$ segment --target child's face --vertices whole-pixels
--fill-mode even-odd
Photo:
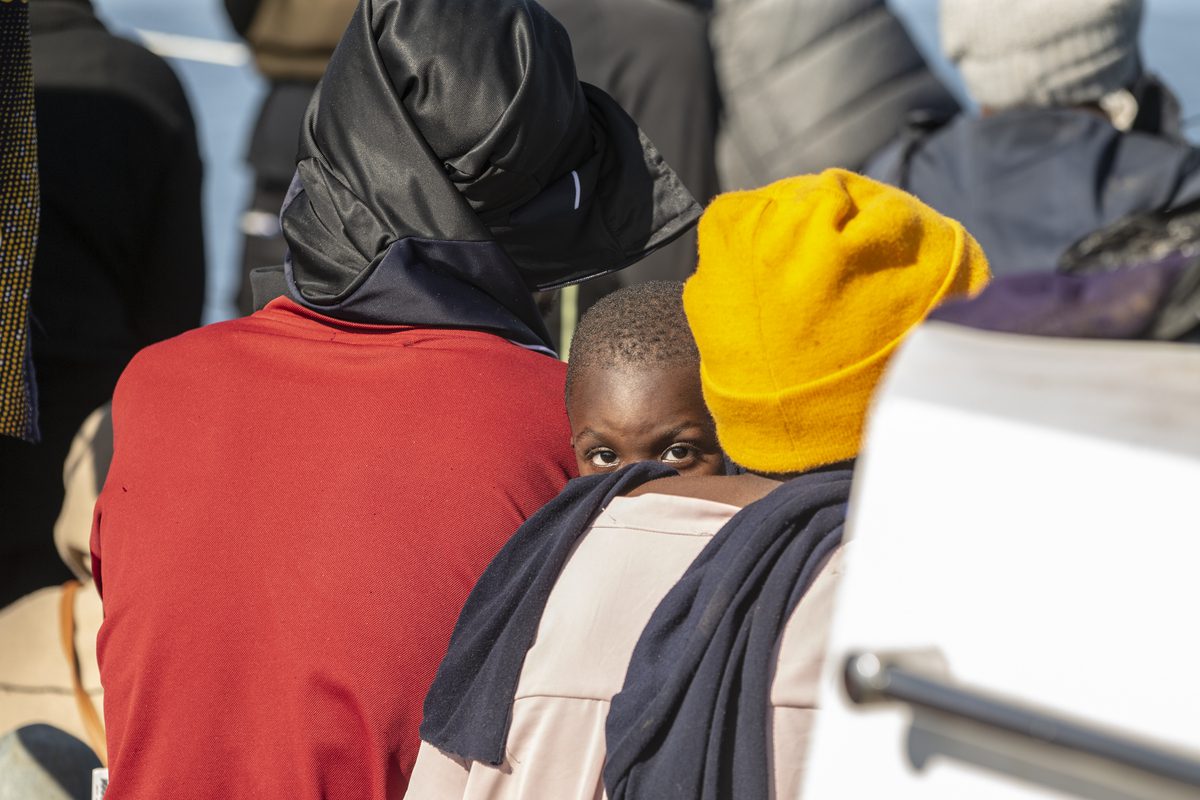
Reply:
[[[606,473],[639,461],[658,460],[675,468],[682,474],[724,475],[724,458],[718,443],[714,424],[704,404],[696,366],[668,367],[657,366],[639,367],[626,366],[614,369],[591,369],[574,376],[568,412],[572,428],[572,443],[581,475]]]

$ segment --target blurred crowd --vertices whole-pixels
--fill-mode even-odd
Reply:
[[[89,0],[4,0],[0,23],[0,798],[91,797],[91,768],[108,766],[108,798],[755,798],[799,796],[835,593],[846,561],[842,532],[872,400],[893,354],[925,319],[1026,336],[1200,343],[1200,151],[1183,136],[1179,102],[1139,54],[1142,0],[940,0],[941,48],[959,70],[974,107],[962,109],[882,0],[225,0],[225,12],[269,84],[247,151],[255,182],[242,217],[241,318],[200,327],[205,285],[200,193],[203,171],[190,104],[168,63],[103,26]]]

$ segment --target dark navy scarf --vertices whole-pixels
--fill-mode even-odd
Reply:
[[[769,698],[777,644],[791,614],[834,549],[841,543],[852,476],[852,464],[845,463],[808,472],[787,482],[734,516],[705,548],[656,609],[634,650],[622,691],[613,699],[606,725],[607,757],[602,777],[610,800],[647,800],[735,798],[749,800],[768,797]]]

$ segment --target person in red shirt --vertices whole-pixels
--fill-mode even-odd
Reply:
[[[295,179],[280,218],[291,253],[282,271],[258,276],[257,289],[284,293],[249,318],[208,326],[145,349],[124,372],[114,397],[114,460],[96,509],[91,548],[105,615],[98,640],[110,769],[109,798],[401,798],[417,751],[421,704],[470,587],[509,535],[567,482],[575,467],[562,397],[565,367],[554,359],[531,293],[622,268],[689,229],[700,210],[655,150],[611,99],[576,80],[568,38],[559,24],[531,0],[364,0],[336,52],[304,124]]]

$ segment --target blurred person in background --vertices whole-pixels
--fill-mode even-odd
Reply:
[[[243,237],[242,277],[236,300],[237,311],[245,316],[255,310],[249,276],[252,270],[282,264],[286,248],[279,222],[280,209],[295,170],[298,141],[304,114],[315,88],[357,4],[357,0],[223,0],[233,27],[250,45],[258,71],[269,83],[268,92],[262,103],[246,155],[254,174],[254,188],[250,208],[242,215],[241,230]]]
[[[919,119],[948,117],[958,110],[958,103],[929,68],[905,27],[883,0],[717,0],[711,32],[724,113],[717,142],[717,162],[722,190],[753,189],[788,177],[835,167],[859,171],[873,154],[895,137],[911,114]]]
[[[39,168],[42,200],[40,238],[32,276],[32,341],[42,439],[38,444],[0,439],[0,516],[4,532],[0,569],[0,602],[5,604],[31,590],[70,578],[55,552],[51,533],[63,499],[62,468],[71,441],[86,416],[110,399],[120,372],[139,349],[200,324],[205,284],[205,260],[201,215],[201,165],[193,119],[179,80],[164,61],[138,45],[110,34],[96,17],[90,0],[37,0],[29,5],[33,39]]]
[[[857,169],[898,133],[909,114],[945,118],[959,109],[952,96],[931,72],[904,27],[883,0],[848,0],[837,4],[815,0],[590,0],[547,0],[546,6],[564,23],[571,35],[581,79],[607,90],[641,125],[695,196],[705,202],[719,190],[751,189],[798,174],[834,167]],[[630,269],[582,285],[566,317],[575,320],[601,297],[618,288],[651,280],[685,280],[696,267],[696,239],[691,233]],[[561,322],[560,314],[550,316],[552,328]]]
[[[1143,12],[1143,0],[1064,0],[1048,3],[1037,0],[941,0],[941,47],[958,68],[980,113],[962,113],[945,123],[912,126],[868,165],[868,174],[907,189],[934,207],[961,220],[979,240],[999,275],[1033,269],[1050,270],[1071,243],[1132,213],[1166,209],[1200,196],[1200,152],[1182,138],[1177,104],[1168,89],[1144,71],[1137,47]]]
[[[275,274],[274,300],[250,316],[207,326],[143,350],[124,372],[113,399],[114,457],[96,511],[90,551],[105,616],[97,642],[110,764],[109,800],[254,797],[305,800],[401,798],[416,756],[421,703],[469,589],[512,531],[561,489],[576,470],[563,398],[565,365],[555,358],[532,293],[626,267],[690,229],[701,209],[633,121],[604,92],[578,83],[567,32],[533,0],[362,0],[334,54],[302,124],[296,173],[281,217],[290,256]]]

